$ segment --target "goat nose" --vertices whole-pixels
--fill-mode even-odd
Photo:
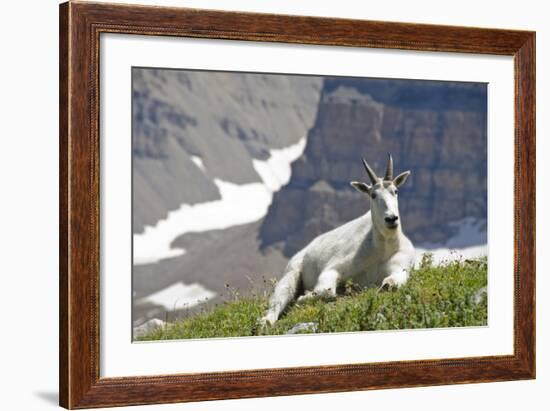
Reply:
[[[398,219],[400,217],[393,215],[395,216],[391,216],[385,217],[385,221],[389,223],[395,223]]]

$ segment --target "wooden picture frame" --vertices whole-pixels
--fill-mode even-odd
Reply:
[[[60,404],[67,408],[84,408],[329,392],[527,379],[535,378],[535,32],[413,24],[198,10],[194,9],[68,2],[60,5],[60,349]],[[99,378],[99,298],[100,197],[99,181],[99,55],[101,33],[124,33],[128,34],[280,42],[307,44],[446,52],[477,53],[510,56],[514,58],[515,85],[514,298],[514,355],[324,366],[117,378]]]

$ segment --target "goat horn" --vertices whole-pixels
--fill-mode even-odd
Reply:
[[[370,167],[364,158],[362,158],[362,161],[366,171],[370,179],[372,184],[376,184],[378,179],[378,178],[375,173]]]
[[[393,179],[393,162],[391,154],[388,154],[388,161],[385,175],[384,180],[388,181],[392,181]]]

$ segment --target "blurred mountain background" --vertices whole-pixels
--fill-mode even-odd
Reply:
[[[225,300],[229,289],[245,291],[265,287],[264,279],[279,278],[289,257],[318,235],[368,211],[368,201],[349,186],[350,180],[367,180],[359,158],[363,155],[378,173],[383,173],[388,153],[392,153],[397,172],[410,169],[413,175],[400,191],[400,208],[404,230],[418,248],[433,250],[486,248],[487,192],[487,84],[452,82],[216,72],[133,68],[133,212],[134,250],[133,283],[133,317],[134,327],[151,318],[172,319]]]

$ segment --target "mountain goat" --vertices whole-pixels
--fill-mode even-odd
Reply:
[[[393,178],[393,158],[389,155],[386,171],[384,178],[379,178],[364,159],[362,161],[371,184],[354,181],[350,183],[355,189],[369,197],[370,209],[366,214],[315,238],[304,248],[292,257],[288,263],[283,276],[278,282],[270,299],[268,310],[261,320],[261,324],[274,324],[287,306],[297,295],[299,289],[306,291],[301,298],[317,295],[336,296],[337,284],[350,279],[362,287],[375,286],[382,288],[400,287],[407,282],[409,275],[408,270],[414,260],[414,248],[411,242],[403,233],[399,216],[397,190],[410,176],[410,171],[404,172]]]

